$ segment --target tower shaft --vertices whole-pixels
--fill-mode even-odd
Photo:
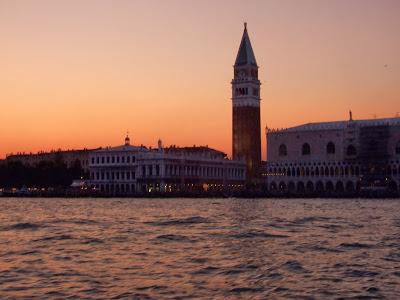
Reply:
[[[232,85],[232,103],[233,107],[232,114],[232,153],[234,159],[242,159],[246,161],[247,171],[247,178],[250,181],[258,176],[261,159],[261,141],[260,118],[260,87],[261,83],[258,79],[258,68],[247,31],[246,24],[234,67],[234,78],[231,83]]]

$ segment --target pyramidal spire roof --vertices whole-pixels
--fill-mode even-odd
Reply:
[[[236,66],[250,64],[257,66],[257,64],[251,44],[249,36],[247,30],[247,23],[244,23],[244,30],[243,34],[238,53],[236,58],[235,65]]]

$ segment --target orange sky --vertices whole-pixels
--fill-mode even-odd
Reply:
[[[159,137],[167,145],[208,145],[231,154],[231,88],[232,68],[240,42],[244,21],[248,21],[248,29],[260,71],[262,105],[261,109],[262,127],[284,127],[314,121],[346,119],[351,108],[355,118],[391,117],[400,111],[400,1],[368,0],[327,1],[323,0],[228,1],[0,1],[0,95],[1,112],[0,123],[0,158],[11,152],[47,150],[55,148],[87,148],[122,144],[126,130],[130,132],[134,144],[155,145]],[[265,157],[265,137],[263,133],[263,157]]]

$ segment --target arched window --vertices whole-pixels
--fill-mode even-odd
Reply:
[[[326,150],[327,154],[335,154],[335,144],[333,142],[329,142],[327,145]]]
[[[346,152],[348,156],[353,156],[357,154],[356,148],[352,145],[349,145],[347,148]]]
[[[304,143],[302,147],[302,155],[310,155],[311,153],[311,149],[309,144],[308,143]]]
[[[397,155],[400,155],[400,141],[398,141],[396,145],[395,152]]]
[[[330,170],[330,175],[331,177],[335,175],[334,173],[334,169],[331,165]]]
[[[287,156],[287,148],[285,144],[281,144],[279,147],[279,156]]]

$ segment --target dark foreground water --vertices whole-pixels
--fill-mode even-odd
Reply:
[[[377,298],[400,299],[400,200],[368,200],[240,199],[12,199],[0,198],[0,298],[34,298],[179,299],[211,299],[277,299],[282,298],[303,299],[373,299]]]

